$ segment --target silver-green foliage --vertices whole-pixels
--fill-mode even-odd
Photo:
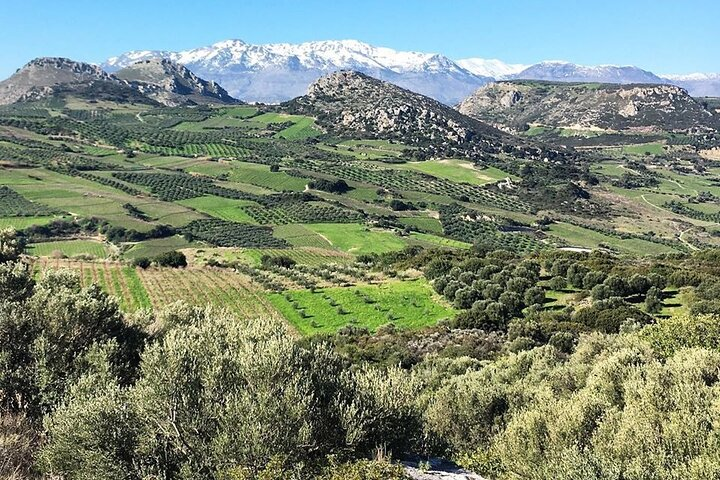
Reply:
[[[238,471],[260,472],[279,457],[287,465],[311,464],[330,454],[361,453],[381,445],[405,447],[408,439],[416,436],[419,416],[415,406],[419,384],[412,375],[397,369],[384,374],[370,369],[352,371],[324,344],[303,348],[282,323],[267,321],[241,321],[222,311],[175,308],[166,322],[162,339],[149,346],[143,354],[139,380],[131,387],[123,388],[103,374],[101,379],[85,378],[74,388],[72,398],[49,416],[46,425],[50,439],[41,456],[44,471],[70,478],[112,478],[116,472],[125,471],[125,478],[163,477],[188,478],[224,478]],[[83,384],[97,385],[89,395]]]

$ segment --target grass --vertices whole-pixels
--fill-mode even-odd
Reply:
[[[133,245],[123,254],[124,257],[131,259],[143,257],[151,258],[166,252],[180,249],[193,247],[194,245],[183,238],[182,236],[177,235],[172,237],[148,240],[143,241]]]
[[[277,133],[275,136],[289,140],[295,140],[308,138],[316,136],[321,133],[316,127],[315,120],[309,117],[301,117],[297,119],[293,125]]]
[[[41,216],[37,217],[0,217],[0,229],[11,227],[17,230],[21,230],[34,225],[45,225],[59,217],[47,216]]]
[[[401,224],[408,226],[412,228],[415,228],[432,233],[440,234],[443,232],[442,225],[438,219],[427,217],[402,217],[398,219]]]
[[[177,203],[219,219],[236,222],[257,224],[257,222],[240,207],[251,205],[256,205],[255,202],[244,200],[239,200],[213,196],[204,196],[191,199],[179,201]]]
[[[420,162],[411,162],[397,165],[397,168],[408,169],[417,171],[456,182],[477,185],[482,185],[498,181],[513,176],[494,167],[480,168],[476,168],[473,163],[468,161],[455,159],[446,159],[444,160],[432,160]]]
[[[179,269],[165,268],[151,268],[144,270],[116,262],[93,262],[69,260],[44,259],[37,261],[37,266],[40,271],[52,268],[66,268],[74,270],[78,273],[84,285],[97,284],[108,293],[116,297],[122,309],[132,311],[142,308],[160,309],[178,301],[200,306],[210,305],[228,310],[242,318],[280,318],[279,314],[261,292],[247,279],[230,270],[217,269],[208,267]]]
[[[392,251],[400,250],[407,246],[407,242],[396,234],[385,230],[372,229],[359,224],[309,224],[305,227],[318,234],[329,242],[331,246],[343,251],[357,255],[375,253],[386,253]]]
[[[411,239],[420,241],[422,243],[451,248],[468,249],[472,247],[472,244],[447,238],[425,233],[412,232],[410,235]]]
[[[301,224],[288,224],[274,227],[273,231],[274,235],[285,240],[294,247],[305,247],[330,248],[331,244],[328,240],[306,226]]]
[[[329,288],[312,292],[307,290],[286,292],[286,294],[269,294],[269,300],[302,335],[310,335],[324,333],[333,333],[345,325],[353,325],[374,331],[382,325],[391,323],[401,329],[415,329],[434,324],[453,315],[454,310],[438,302],[430,285],[424,280],[414,281],[394,281],[376,285],[369,285],[347,288]]]
[[[292,176],[283,171],[271,172],[268,167],[270,166],[244,162],[232,162],[232,170],[229,177],[230,181],[237,181],[251,184],[267,188],[278,191],[290,190],[295,191],[303,191],[309,180]]]
[[[663,148],[663,144],[659,143],[645,143],[647,144],[628,145],[622,147],[622,154],[644,155],[648,154],[655,155],[663,155],[665,152]]]
[[[603,245],[616,249],[623,253],[627,253],[642,256],[664,253],[672,253],[677,251],[669,246],[646,241],[641,239],[623,239],[603,234],[599,232],[581,227],[565,223],[555,223],[550,226],[550,233],[567,241],[572,247],[597,248]]]
[[[57,256],[58,252],[64,256],[69,257],[74,257],[80,255],[90,255],[97,258],[105,258],[108,252],[106,247],[102,242],[91,240],[69,240],[65,241],[57,241],[31,244],[28,246],[27,253],[34,256],[43,257]]]

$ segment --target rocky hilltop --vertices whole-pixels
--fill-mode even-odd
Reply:
[[[177,105],[191,102],[200,104],[215,103],[241,103],[215,82],[202,79],[196,75],[184,66],[167,59],[154,58],[137,62],[116,72],[114,76],[128,82],[152,98],[166,105]]]
[[[109,74],[97,66],[64,58],[47,57],[33,60],[18,70],[10,77],[0,83],[0,105],[53,97],[73,96],[90,100],[105,100],[123,103],[135,103],[174,106],[185,104],[212,103],[238,103],[239,101],[229,96],[225,90],[213,82],[206,81],[196,76],[186,68],[170,61],[147,61],[127,68],[118,75]]]
[[[499,131],[478,121],[469,118],[435,100],[355,71],[342,71],[323,77],[311,84],[306,95],[286,103],[284,107],[293,112],[315,116],[321,126],[332,132],[340,134],[346,133],[358,136],[401,140],[408,144],[422,146],[432,143],[443,144],[449,147],[474,142],[484,142],[488,147],[504,135]]]
[[[354,71],[341,71],[322,77],[309,87],[307,94],[284,104],[284,108],[289,112],[314,116],[320,125],[328,131],[340,135],[348,135],[361,138],[375,138],[395,140],[422,148],[428,156],[460,156],[479,158],[486,154],[508,153],[521,158],[554,158],[560,153],[556,150],[529,144],[476,119],[467,116],[433,99]]]
[[[525,129],[528,125],[537,124],[559,127],[621,131],[629,130],[648,131],[671,131],[712,130],[717,128],[717,117],[680,87],[666,84],[633,84],[629,85],[586,83],[569,83],[526,81],[503,81],[489,84],[479,89],[456,107],[461,113],[507,130],[516,131]]]
[[[128,85],[107,73],[97,66],[64,58],[50,57],[34,59],[10,77],[0,83],[0,104],[8,104],[16,102],[44,98],[61,92],[76,91],[86,92],[93,89],[103,94],[107,94],[111,92],[115,95],[136,100],[145,100],[142,95],[135,91]]]

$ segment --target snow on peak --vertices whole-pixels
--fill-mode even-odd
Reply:
[[[518,73],[528,67],[528,65],[520,64],[509,64],[496,59],[470,58],[458,60],[456,63],[467,70],[476,75],[497,78],[503,78],[510,75]]]

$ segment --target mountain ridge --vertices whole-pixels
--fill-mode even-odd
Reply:
[[[459,112],[510,131],[522,131],[532,124],[563,128],[615,131],[667,131],[680,132],[716,130],[718,122],[715,115],[680,87],[669,84],[641,84],[579,83],[515,80],[506,80],[485,85],[457,106]]]
[[[185,104],[208,103],[238,103],[239,101],[229,96],[225,90],[213,82],[208,82],[198,77],[184,67],[167,60],[150,60],[141,64],[135,64],[121,71],[119,76],[108,73],[98,66],[61,57],[40,57],[30,61],[8,78],[0,82],[0,105],[41,99],[53,96],[75,95],[94,100],[102,99],[106,100],[175,106]]]
[[[563,61],[546,61],[528,65],[474,57],[454,60],[442,54],[395,50],[390,48],[374,46],[357,40],[327,40],[294,44],[287,43],[253,44],[235,39],[222,41],[206,46],[180,51],[156,50],[135,50],[109,58],[101,66],[111,72],[140,60],[156,57],[169,58],[186,66],[198,75],[221,84],[235,97],[254,102],[279,103],[304,94],[311,83],[326,74],[341,70],[355,70],[434,98],[449,105],[454,105],[468,96],[479,87],[495,80],[521,78],[557,81],[592,81],[626,83],[650,82],[655,83],[676,83],[694,95],[720,96],[720,85],[711,80],[675,80],[670,76],[658,75],[634,66],[603,65],[585,66]]]

